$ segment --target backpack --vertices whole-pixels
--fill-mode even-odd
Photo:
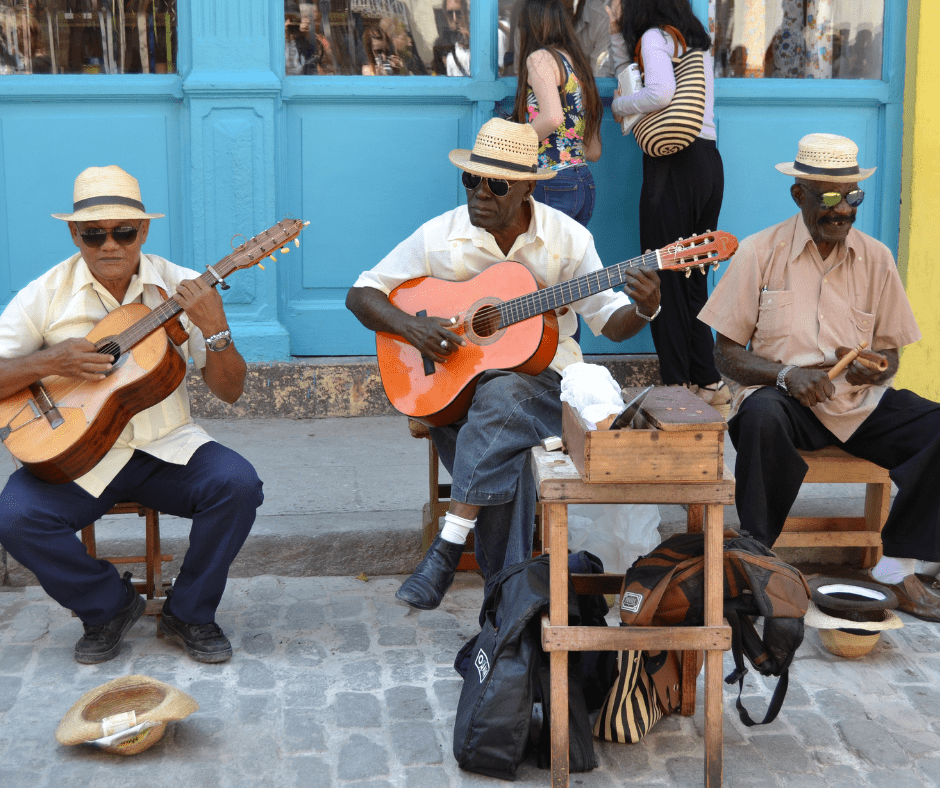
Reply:
[[[739,694],[736,705],[742,722],[748,726],[773,722],[781,707],[788,687],[788,669],[803,638],[805,614],[811,594],[805,579],[796,568],[781,561],[774,552],[745,533],[727,529],[724,534],[723,560],[724,594],[723,612],[732,630],[732,652],[736,669],[724,680],[729,684],[739,682]],[[657,626],[702,626],[704,621],[704,536],[700,533],[671,536],[648,555],[639,558],[625,574],[621,594],[620,615],[624,625]],[[667,713],[677,710],[682,701],[676,652],[647,653],[646,666],[655,684],[663,710]],[[753,721],[741,702],[745,674],[744,655],[761,675],[779,677],[765,717],[759,724]],[[759,635],[752,619],[763,617],[763,632]]]

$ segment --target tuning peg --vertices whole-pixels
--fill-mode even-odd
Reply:
[[[268,256],[271,260],[276,262],[277,260],[274,256],[273,254],[268,255]]]
[[[287,246],[283,246],[280,251],[285,254],[289,253],[290,252],[290,248]]]
[[[293,241],[295,245],[295,246],[299,248],[300,244],[299,239],[295,238]]]
[[[713,270],[717,270],[720,266],[720,262],[716,262],[712,264],[712,268]]]
[[[692,272],[691,268],[686,268],[685,271],[685,277],[688,278],[690,277]]]
[[[704,264],[699,266],[698,267],[700,271],[703,275],[707,274],[707,268]]]
[[[258,263],[258,267],[262,270],[265,270],[265,268],[262,264]]]

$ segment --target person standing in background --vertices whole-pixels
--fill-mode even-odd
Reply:
[[[595,77],[614,77],[613,61],[610,55],[610,43],[609,20],[604,0],[574,0],[573,7],[569,7],[576,36],[588,60]],[[573,0],[565,0],[566,8]]]
[[[644,70],[644,88],[626,97],[615,91],[612,109],[618,123],[624,115],[652,113],[668,106],[676,91],[676,81],[671,58],[676,50],[674,37],[663,29],[667,24],[679,30],[689,48],[703,50],[705,58],[706,105],[701,133],[687,148],[670,155],[658,157],[642,154],[643,176],[639,202],[640,250],[658,249],[676,241],[716,229],[723,196],[724,176],[714,120],[714,83],[710,36],[694,14],[688,0],[628,0],[620,13],[620,0],[615,0],[609,10],[612,54],[616,73],[622,71],[639,42]],[[685,385],[726,416],[730,403],[730,392],[714,363],[714,339],[710,328],[696,318],[708,299],[707,277],[694,272],[688,279],[683,273],[661,271],[662,316],[650,326],[658,358],[664,385]]]
[[[586,161],[597,162],[602,152],[600,128],[602,106],[590,65],[576,38],[570,16],[560,0],[522,0],[519,16],[519,72],[513,117],[515,121],[532,125],[540,139],[539,166],[556,172],[552,181],[537,182],[533,198],[570,216],[586,227],[592,215],[595,201],[595,184]]]

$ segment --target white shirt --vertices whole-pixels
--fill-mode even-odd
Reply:
[[[120,304],[95,278],[78,252],[23,288],[0,315],[0,358],[19,358],[71,338],[86,336],[98,322]],[[198,448],[213,439],[192,421],[185,379],[178,388],[162,402],[134,416],[104,458],[89,472],[74,481],[93,496],[99,496],[138,449],[170,463],[185,465]],[[157,256],[142,254],[138,273],[132,279],[122,304],[140,302],[152,309],[165,302],[157,287],[172,295],[181,281],[196,278],[196,273]],[[197,368],[205,368],[206,348],[202,332],[181,312],[179,318],[190,339],[177,349],[184,359],[192,358]]]
[[[492,234],[471,224],[466,206],[461,206],[426,223],[399,245],[374,268],[361,274],[354,286],[376,288],[387,295],[400,284],[415,277],[430,276],[449,281],[467,281],[492,265],[509,259],[523,264],[531,271],[540,287],[550,286],[603,269],[590,232],[568,216],[531,198],[532,217],[528,230],[517,238],[508,255],[504,255]],[[632,302],[624,293],[605,290],[556,310],[559,322],[559,345],[550,367],[560,373],[571,363],[582,361],[581,349],[572,337],[577,328],[577,311],[595,335],[599,335],[613,313]]]

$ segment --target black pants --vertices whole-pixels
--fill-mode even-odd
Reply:
[[[643,156],[643,179],[639,203],[639,215],[641,252],[659,249],[678,240],[718,229],[717,224],[722,201],[724,181],[722,161],[714,141],[699,139],[678,153],[662,157]],[[708,385],[721,380],[713,358],[714,343],[711,329],[696,318],[708,298],[707,277],[696,268],[687,279],[684,271],[660,271],[662,312],[651,324],[652,337],[659,358],[662,382],[666,385],[688,383]]]
[[[742,528],[770,547],[778,537],[808,468],[796,450],[817,450],[832,444],[889,470],[898,491],[881,535],[885,556],[940,561],[940,405],[906,390],[889,389],[875,410],[844,444],[824,427],[812,411],[773,387],[764,387],[746,398],[728,427],[736,451],[736,504]]]

